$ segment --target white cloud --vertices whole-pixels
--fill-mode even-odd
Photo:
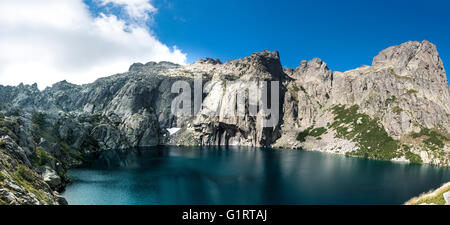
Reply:
[[[100,77],[126,71],[133,62],[162,61],[170,61],[182,64],[186,63],[186,55],[175,47],[171,48],[162,43],[144,26],[119,19],[114,15],[108,15],[102,14],[97,18],[92,17],[86,5],[80,0],[0,0],[0,83],[6,85],[16,85],[22,82],[27,84],[38,83],[39,87],[43,88],[64,79],[70,82],[81,84],[91,82]],[[117,0],[102,0],[117,4],[121,4],[133,17],[149,19],[143,14],[153,13],[157,10],[147,1],[129,1],[133,4],[125,5],[125,1]]]

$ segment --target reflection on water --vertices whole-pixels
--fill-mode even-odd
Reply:
[[[450,180],[450,169],[419,165],[415,165],[351,158],[314,152],[239,147],[223,149],[211,147],[156,147],[147,149],[105,152],[87,168],[70,170],[69,175],[75,180],[63,194],[71,204],[401,204],[410,198]]]

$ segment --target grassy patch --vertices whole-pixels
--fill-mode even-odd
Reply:
[[[59,138],[51,134],[52,133],[45,130],[41,129],[37,130],[34,131],[39,135],[37,136],[39,136],[45,139],[50,142],[55,143],[56,143],[60,142]]]
[[[313,127],[310,127],[306,129],[298,134],[296,138],[297,141],[304,142],[306,137],[309,136],[309,133],[312,128]]]
[[[401,108],[398,106],[394,106],[392,109],[392,111],[398,115],[401,115],[399,114],[403,111],[402,108]]]
[[[327,129],[323,127],[318,127],[320,128],[316,128],[312,130],[311,131],[309,134],[309,135],[314,137],[318,137],[325,133],[327,130]]]
[[[420,156],[412,152],[410,147],[404,144],[401,147],[401,149],[406,159],[409,160],[410,163],[415,163],[419,164],[423,163],[423,162]]]
[[[107,117],[100,114],[93,114],[88,116],[84,115],[79,118],[80,123],[87,122],[93,125],[94,127],[100,125],[104,120],[108,120],[108,118]]]
[[[295,92],[299,92],[300,90],[300,88],[295,84],[297,83],[293,83],[292,87]]]
[[[418,133],[413,133],[411,136],[414,138],[418,138],[422,137],[424,138],[423,143],[428,147],[431,149],[436,149],[437,147],[442,149],[445,145],[444,142],[446,141],[450,141],[447,137],[443,135],[439,132],[438,131],[426,128],[422,128],[420,132]]]
[[[410,95],[415,94],[419,93],[418,92],[417,90],[413,89],[409,89],[409,91],[408,89],[406,93]]]
[[[60,142],[60,144],[65,153],[66,153],[71,157],[75,159],[77,159],[82,160],[83,158],[81,152],[76,149],[73,148],[65,142]]]
[[[25,166],[23,165],[19,165],[16,170],[12,175],[13,179],[19,184],[27,190],[35,195],[37,199],[38,199],[49,204],[53,203],[52,202],[43,192],[37,189],[36,190],[35,184],[36,186],[35,182],[40,179],[34,175],[32,171]]]
[[[23,165],[19,165],[15,174],[15,176],[21,178],[18,180],[24,180],[29,182],[33,182],[34,178],[33,174],[27,167]]]
[[[423,162],[420,156],[409,151],[405,153],[405,158],[411,162],[409,163],[416,163],[418,164],[423,163]]]
[[[35,155],[31,158],[31,162],[33,166],[37,168],[41,168],[42,166],[49,165],[53,162],[56,161],[58,161],[41,147],[37,147],[36,150]]]
[[[363,157],[381,160],[390,160],[397,156],[398,142],[388,135],[383,126],[379,122],[378,120],[370,118],[367,114],[358,113],[359,106],[355,105],[348,108],[344,106],[339,105],[332,108],[334,115],[335,113],[334,123],[330,126],[335,129],[338,137],[353,141],[357,143],[359,150],[347,154],[354,156]]]
[[[313,126],[311,126],[298,134],[296,139],[298,140],[296,141],[304,142],[306,137],[308,136],[312,136],[315,137],[320,140],[319,137],[320,136],[325,133],[326,133],[327,129],[323,127],[321,127],[313,129]]]
[[[20,116],[21,112],[18,108],[13,108],[15,109],[10,109],[9,111],[4,114],[9,117],[16,116]]]
[[[389,106],[390,104],[396,101],[396,96],[391,96],[391,97],[385,100],[385,107]]]

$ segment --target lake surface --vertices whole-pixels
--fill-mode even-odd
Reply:
[[[147,204],[240,204],[400,204],[421,193],[437,187],[450,180],[450,169],[430,166],[378,161],[346,157],[316,152],[309,152],[297,150],[281,150],[239,147],[223,149],[200,147],[156,147],[143,150],[111,151],[103,154],[88,167],[70,170],[69,175],[74,181],[63,194],[70,204]]]

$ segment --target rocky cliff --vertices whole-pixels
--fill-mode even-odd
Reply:
[[[48,204],[65,203],[57,194],[69,180],[64,176],[66,169],[83,163],[87,155],[100,151],[161,145],[236,145],[296,148],[384,160],[392,160],[450,166],[450,92],[443,64],[435,46],[427,41],[406,43],[386,49],[373,59],[373,64],[344,72],[332,72],[321,59],[303,60],[297,69],[283,69],[278,52],[263,51],[244,58],[223,63],[213,59],[200,60],[192,64],[183,66],[165,62],[134,63],[127,72],[99,79],[92,84],[76,85],[63,81],[41,91],[35,85],[0,86],[1,117],[0,168],[0,203],[13,204]],[[185,81],[192,87],[199,84],[206,90],[200,94],[201,107],[192,106],[192,115],[176,116],[171,113],[171,104],[178,94],[172,93],[173,84],[179,81]],[[271,107],[277,107],[280,113],[275,126],[267,127],[261,125],[268,117],[264,109],[258,108],[256,114],[250,113],[253,100],[262,101],[264,93],[253,95],[247,91],[249,82],[255,82],[261,86],[264,81],[277,81],[279,86],[270,88],[270,93],[279,93],[278,98],[270,100]],[[230,108],[235,110],[240,100],[248,105],[238,116],[229,115]],[[242,98],[236,98],[236,93],[244,93]]]

